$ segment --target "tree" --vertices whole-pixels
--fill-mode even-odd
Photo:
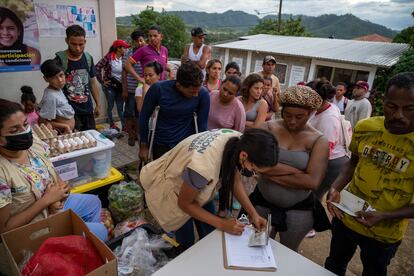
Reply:
[[[278,19],[264,19],[260,20],[258,24],[249,31],[249,34],[270,34],[275,35],[298,36],[310,36],[310,34],[306,32],[305,27],[302,26],[302,19],[300,16],[295,20],[291,15],[290,18],[286,20],[281,20],[280,33],[278,30]]]
[[[181,55],[187,40],[187,35],[185,25],[180,17],[166,13],[163,9],[162,13],[154,11],[153,7],[147,6],[146,10],[142,11],[138,16],[133,15],[133,24],[140,29],[143,33],[148,33],[148,29],[153,25],[157,25],[161,28],[163,35],[163,45],[167,47],[169,52],[169,56],[175,58],[179,58]]]
[[[130,38],[130,34],[135,30],[135,27],[131,26],[127,26],[117,25],[117,37],[118,39],[122,39],[129,42],[132,42]]]
[[[386,84],[389,79],[393,76],[399,73],[406,72],[414,72],[414,49],[410,47],[410,49],[403,53],[400,57],[397,63],[391,67],[387,69],[382,69],[378,71],[375,78],[374,85],[377,94],[374,100],[374,115],[383,115],[383,107],[384,93],[386,88]]]
[[[407,43],[411,45],[411,47],[414,47],[414,26],[410,26],[400,31],[394,38],[392,42],[395,43]]]

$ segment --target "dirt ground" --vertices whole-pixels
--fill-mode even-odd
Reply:
[[[410,220],[409,226],[402,242],[397,251],[396,256],[392,259],[391,263],[388,267],[388,276],[410,276],[414,275],[414,220]],[[299,249],[299,253],[323,267],[327,255],[328,257],[331,238],[331,231],[324,231],[326,232],[317,233],[314,238],[305,238],[301,244]],[[362,275],[362,263],[361,263],[358,249],[348,266],[347,272],[346,276],[357,276]],[[249,179],[242,177],[247,192],[250,193],[254,190],[256,184],[254,178]],[[325,202],[325,197],[323,200],[323,204],[326,209]]]
[[[414,220],[411,220],[407,231],[401,244],[398,249],[396,256],[392,259],[391,263],[388,267],[388,276],[394,276],[398,275],[403,276],[407,275],[408,276],[414,275]],[[328,256],[331,237],[331,231],[326,231],[318,234],[313,238],[305,238],[300,247],[299,253],[322,266],[324,265],[325,259]],[[359,257],[359,250],[358,250],[348,265],[347,276],[362,275],[362,264]]]
[[[392,259],[391,263],[388,267],[388,276],[401,275],[414,275],[414,221],[411,220],[408,229],[395,257]],[[325,259],[328,255],[331,236],[331,231],[326,231],[318,234],[313,238],[305,238],[300,247],[299,253],[311,260],[323,266]],[[347,276],[362,275],[362,265],[359,256],[359,250],[354,256],[348,267]]]

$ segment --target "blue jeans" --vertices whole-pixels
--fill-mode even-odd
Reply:
[[[206,223],[197,220],[192,218],[190,218],[182,227],[175,232],[176,241],[180,243],[184,250],[192,246],[195,242],[194,229],[193,222],[194,222],[198,233],[199,239],[201,239],[210,233],[216,228]],[[203,207],[205,210],[215,215],[215,207],[213,201],[206,203]]]
[[[111,126],[114,123],[113,118],[112,112],[115,102],[116,104],[117,112],[122,124],[124,127],[123,107],[124,102],[122,97],[122,93],[117,91],[112,87],[111,86],[107,86],[107,87],[103,86],[103,90],[105,94],[107,101],[107,107],[108,121]]]
[[[401,241],[391,244],[387,244],[371,238],[359,234],[346,227],[339,219],[332,219],[332,236],[330,248],[330,253],[325,262],[325,268],[340,276],[345,274],[347,266],[356,251],[357,246],[359,246],[361,250],[360,256],[363,266],[363,276],[387,276],[387,267],[394,256],[401,242]]]
[[[99,199],[96,195],[86,194],[70,194],[66,200],[64,204],[63,210],[71,209],[78,215],[79,215],[86,224],[91,232],[93,233],[99,238],[104,241],[107,239],[107,230],[105,226],[101,222],[101,203]]]

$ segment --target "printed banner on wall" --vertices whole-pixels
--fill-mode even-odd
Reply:
[[[40,37],[66,37],[65,31],[68,26],[75,24],[82,26],[85,29],[87,37],[96,37],[96,14],[94,8],[68,5],[47,4],[43,3],[35,3],[37,20],[39,27]]]
[[[0,72],[27,71],[38,70],[40,65],[41,59],[39,43],[39,33],[34,8],[33,2],[29,0],[0,0]]]

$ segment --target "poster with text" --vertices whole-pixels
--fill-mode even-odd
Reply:
[[[40,37],[65,37],[66,35],[65,31],[68,26],[75,24],[82,26],[85,29],[86,37],[96,37],[96,14],[94,8],[69,5],[64,5],[40,3],[35,4],[37,20],[39,25]]]
[[[35,14],[33,2],[28,0],[0,0],[0,72],[29,71],[38,70],[41,62],[39,39],[39,32]]]

